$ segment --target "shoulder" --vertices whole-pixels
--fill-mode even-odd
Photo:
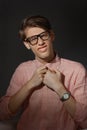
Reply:
[[[26,61],[19,64],[14,71],[14,72],[12,76],[12,78],[17,77],[24,77],[26,74],[31,72],[35,69],[35,65],[34,60],[28,60],[30,61]]]
[[[30,76],[33,72],[35,68],[35,65],[34,60],[29,60],[31,61],[26,61],[19,64],[15,70],[11,78],[11,83],[16,82],[20,82]]]
[[[35,66],[34,61],[35,60],[28,60],[30,61],[26,61],[21,63],[17,66],[16,70],[22,70],[23,71],[24,70],[33,68]]]
[[[71,69],[75,71],[75,70],[79,72],[80,71],[86,72],[87,71],[83,64],[79,62],[67,59],[61,58],[61,63],[64,67],[65,65],[65,68]]]

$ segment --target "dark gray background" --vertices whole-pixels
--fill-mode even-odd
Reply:
[[[31,51],[28,51],[21,42],[18,37],[18,32],[21,20],[27,16],[29,15],[33,15],[38,14],[46,16],[50,21],[56,34],[55,41],[54,45],[56,49],[62,57],[81,62],[86,68],[87,66],[87,47],[86,49],[87,40],[87,0],[0,0],[0,95],[4,94],[9,84],[10,79],[15,69],[20,63],[29,59],[33,59],[34,57]]]

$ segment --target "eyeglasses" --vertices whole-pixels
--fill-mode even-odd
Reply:
[[[38,43],[38,39],[39,37],[44,41],[48,40],[50,35],[48,31],[45,31],[37,35],[35,35],[31,37],[26,38],[24,41],[30,43],[32,45],[36,45]]]

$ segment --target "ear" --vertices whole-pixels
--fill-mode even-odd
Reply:
[[[30,49],[30,45],[26,42],[23,42],[26,48],[29,49]]]

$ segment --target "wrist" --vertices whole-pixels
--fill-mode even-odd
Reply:
[[[33,90],[34,87],[31,81],[28,81],[26,85],[26,87],[28,91]]]
[[[61,98],[64,93],[67,93],[67,91],[64,85],[62,84],[58,84],[58,86],[56,88],[56,92],[59,96]]]
[[[58,96],[59,94],[60,99],[62,102],[66,101],[70,98],[71,94],[70,92],[66,90],[65,86],[61,84],[59,87],[60,88],[56,87],[58,88],[56,92],[57,92]]]
[[[64,93],[60,99],[63,103],[64,102],[68,100],[69,100],[70,96],[71,98],[71,93],[69,92],[65,92],[67,93]]]

